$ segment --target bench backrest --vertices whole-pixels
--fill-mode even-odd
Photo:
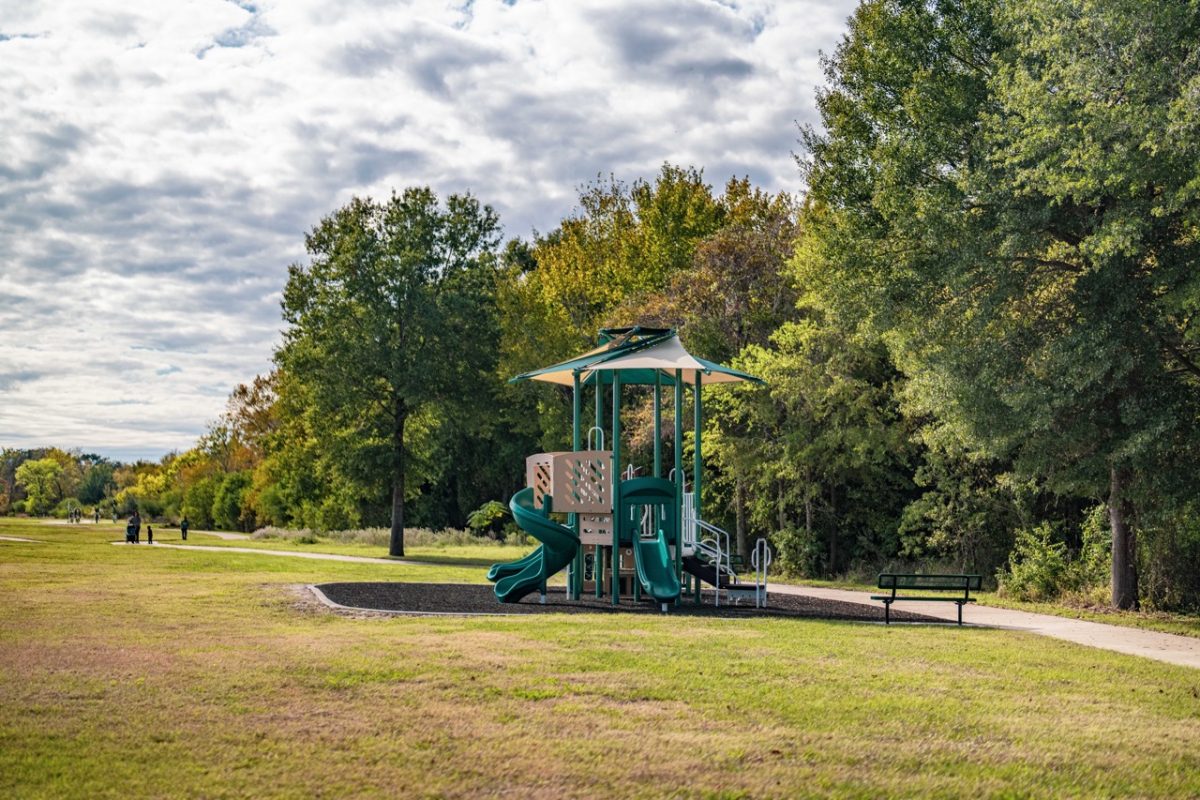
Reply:
[[[877,584],[880,589],[945,590],[955,590],[964,591],[981,589],[982,576],[965,574],[906,574],[880,573]]]

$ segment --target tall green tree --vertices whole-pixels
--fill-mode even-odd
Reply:
[[[749,345],[734,364],[766,381],[765,386],[742,384],[712,394],[707,444],[718,460],[746,477],[750,524],[764,531],[776,531],[785,566],[799,573],[830,575],[842,572],[858,558],[879,559],[896,551],[895,531],[902,509],[912,494],[911,463],[914,457],[910,426],[901,418],[896,388],[899,377],[880,342],[855,336],[829,319],[827,314],[809,304],[801,319],[781,325],[767,346]]]
[[[1194,471],[1177,468],[1196,452],[1200,342],[1193,324],[1200,295],[1198,205],[1200,154],[1196,94],[1200,81],[1200,5],[1072,0],[967,0],[963,2],[874,2],[862,3],[842,44],[826,63],[829,84],[818,99],[826,132],[807,133],[810,212],[798,264],[801,276],[837,308],[855,315],[882,335],[909,379],[905,394],[910,411],[930,414],[941,431],[981,457],[1011,459],[1018,473],[1037,478],[1056,491],[1106,498],[1112,538],[1112,603],[1124,609],[1138,604],[1135,520],[1149,508],[1138,500],[1157,490],[1183,496],[1195,488]]]
[[[275,362],[295,380],[304,384],[310,402],[309,419],[314,434],[347,476],[365,486],[390,490],[391,524],[390,553],[404,554],[405,496],[415,472],[417,484],[436,467],[436,431],[461,403],[477,398],[477,384],[494,379],[494,255],[500,239],[497,215],[470,195],[451,195],[443,206],[429,188],[409,188],[383,202],[357,198],[321,221],[306,238],[309,263],[291,265],[282,305],[287,328]]]
[[[59,461],[51,457],[25,461],[15,471],[16,482],[23,488],[26,494],[26,507],[30,514],[41,515],[48,513],[63,496],[60,486],[60,480],[63,474],[63,467]]]

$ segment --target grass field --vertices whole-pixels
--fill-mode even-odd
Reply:
[[[1195,796],[1200,794],[1200,672],[1016,633],[989,630],[785,620],[747,622],[607,615],[467,618],[338,617],[305,598],[304,583],[353,580],[484,581],[476,561],[514,556],[516,548],[437,553],[446,564],[365,564],[289,559],[264,555],[111,546],[115,526],[58,527],[0,519],[0,535],[41,539],[39,544],[0,543],[0,797],[271,797],[416,796],[612,797]]]

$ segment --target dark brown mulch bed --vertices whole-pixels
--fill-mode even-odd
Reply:
[[[562,587],[550,587],[545,604],[540,603],[539,595],[535,592],[516,604],[502,604],[498,602],[490,585],[364,582],[322,584],[317,587],[333,602],[356,609],[418,613],[474,614],[617,613],[660,613],[659,605],[648,601],[637,603],[626,597],[614,608],[610,599],[585,596],[579,601],[568,600]],[[671,614],[733,618],[746,618],[759,616],[883,622],[884,608],[769,592],[767,609],[756,609],[752,601],[734,605],[714,606],[712,594],[706,592],[703,605],[695,606],[691,598],[685,598],[679,606],[669,609]],[[892,620],[902,622],[940,622],[934,618],[893,610]]]

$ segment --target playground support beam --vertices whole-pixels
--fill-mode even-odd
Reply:
[[[581,441],[582,407],[582,390],[580,382],[579,373],[575,372],[573,376],[573,452],[579,452],[582,446]],[[583,555],[582,548],[578,547],[572,563],[572,569],[569,575],[569,593],[572,600],[579,600],[582,592],[583,574]],[[579,514],[571,513],[569,524],[578,539],[581,532],[581,522]]]
[[[695,515],[696,520],[703,519],[701,502],[702,474],[702,456],[701,439],[702,417],[702,374],[700,370],[696,370],[694,388],[694,447],[693,484]]]
[[[653,418],[654,434],[653,457],[653,475],[657,478],[662,478],[662,454],[661,425],[661,373],[656,369],[653,398],[654,405]]]
[[[604,409],[603,388],[603,383],[599,380],[599,376],[594,374],[593,379],[595,398],[595,426],[600,432],[600,439],[603,440],[604,422],[603,413]],[[604,568],[605,560],[603,548],[596,548],[593,565],[594,573],[595,593],[596,599],[604,596]],[[604,447],[603,441],[597,441],[600,448]]]
[[[682,416],[683,394],[683,370],[675,369],[674,392],[674,472],[676,487],[676,508],[682,508],[684,477],[682,463],[682,435],[683,429]],[[675,552],[676,576],[682,579],[682,545],[684,534],[681,523],[678,531]]]
[[[612,522],[612,550],[611,589],[612,605],[618,605],[620,600],[620,526],[619,511],[621,507],[620,498],[621,470],[620,407],[620,371],[614,371],[612,375],[612,439],[611,446],[613,463],[612,470],[613,489],[612,496],[613,509]]]
[[[600,429],[602,436],[604,431],[603,422],[603,410],[604,406],[603,393],[603,385],[597,376],[594,375],[595,401],[595,427]]]

